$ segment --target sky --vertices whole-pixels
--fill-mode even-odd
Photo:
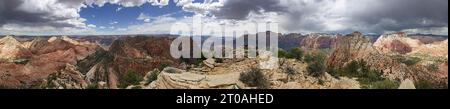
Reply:
[[[0,0],[0,34],[6,35],[10,34],[15,35],[110,35],[133,34],[168,34],[173,26],[177,23],[184,23],[191,24],[196,17],[201,17],[203,25],[220,25],[224,28],[242,29],[243,30],[250,28],[247,24],[259,22],[274,22],[278,23],[278,30],[282,33],[349,33],[355,31],[359,31],[368,34],[382,34],[401,31],[413,34],[414,33],[448,35],[448,0]]]

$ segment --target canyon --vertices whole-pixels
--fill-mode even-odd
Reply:
[[[170,54],[170,44],[178,36],[166,35],[137,35],[133,36],[58,36],[50,37],[32,36],[28,37],[14,36],[5,36],[0,39],[0,88],[29,89],[115,89],[119,88],[130,89],[252,89],[260,88],[242,81],[243,73],[250,72],[260,65],[262,60],[270,60],[269,54],[259,54],[257,58],[245,58],[223,59],[208,58],[190,59],[185,58],[175,59]],[[323,61],[326,71],[320,76],[311,75],[309,69],[310,63],[303,59],[279,58],[278,68],[268,70],[264,69],[258,70],[268,85],[264,88],[277,89],[356,89],[367,88],[358,78],[333,74],[329,69],[339,69],[351,65],[353,61],[364,60],[369,69],[379,71],[381,78],[398,83],[402,88],[420,85],[425,81],[435,88],[448,88],[448,38],[423,35],[409,35],[401,32],[374,36],[367,36],[359,32],[355,32],[347,35],[335,34],[322,34],[316,33],[304,35],[300,34],[290,34],[272,33],[279,35],[279,44],[280,50],[288,51],[294,48],[299,48],[307,55],[313,55],[319,53],[324,53],[326,57]],[[235,49],[235,52],[248,52],[246,47]],[[258,35],[247,35],[243,38],[253,37]],[[267,31],[268,35],[273,34]]]

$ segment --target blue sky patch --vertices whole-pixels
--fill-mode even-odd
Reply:
[[[141,6],[137,7],[123,7],[119,5],[115,4],[108,3],[101,7],[95,5],[86,7],[81,9],[80,16],[86,19],[86,23],[96,25],[98,29],[103,30],[110,30],[120,28],[125,28],[130,25],[134,25],[144,23],[146,23],[142,20],[137,19],[141,13],[145,14],[149,17],[154,18],[161,16],[168,16],[176,18],[187,16],[192,16],[195,14],[192,12],[187,12],[182,10],[182,7],[176,6],[176,4],[170,1],[169,5],[161,7],[159,6],[152,6],[151,4],[147,3]]]

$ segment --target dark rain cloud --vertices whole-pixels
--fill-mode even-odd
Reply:
[[[262,11],[267,12],[276,12],[283,15],[282,28],[289,31],[305,30],[310,31],[323,32],[327,26],[324,22],[333,18],[328,16],[336,16],[343,19],[343,20],[339,22],[346,26],[346,28],[339,29],[333,32],[338,32],[359,31],[375,33],[381,33],[385,31],[400,31],[406,29],[428,28],[443,27],[448,27],[448,0],[347,0],[345,12],[339,12],[333,13],[333,10],[326,9],[338,2],[340,0],[283,0],[287,3],[280,4],[280,0],[228,0],[220,10],[212,13],[217,17],[224,19],[233,19],[242,20],[247,18],[252,11],[257,14]]]
[[[217,17],[227,19],[236,19],[241,20],[246,19],[250,12],[259,13],[262,9],[266,12],[277,12],[284,11],[285,7],[279,5],[280,0],[229,0],[224,3],[224,6],[217,11],[216,11],[211,12]]]
[[[20,9],[21,5],[23,5],[25,1],[21,0],[1,0],[0,3],[0,26],[7,24],[16,24],[18,25],[32,27],[49,26],[58,28],[63,27],[77,27],[77,25],[67,22],[67,20],[73,19],[77,18],[73,16],[58,16],[53,13],[54,10],[45,10],[34,12],[27,11],[23,9]],[[71,2],[67,2],[67,0],[62,0],[58,2],[60,2],[66,5],[67,6],[74,6],[72,7],[67,7],[70,8],[77,8],[75,5],[78,5],[78,7],[81,5],[81,1],[74,0]]]
[[[382,3],[376,5],[370,6],[362,9],[362,11],[358,11],[354,12],[350,11],[350,18],[349,23],[354,22],[361,25],[375,25],[372,29],[370,27],[368,31],[380,32],[385,30],[392,31],[399,31],[405,29],[425,28],[440,27],[448,27],[448,0],[377,0]]]

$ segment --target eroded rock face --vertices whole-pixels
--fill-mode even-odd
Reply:
[[[322,49],[325,49],[332,48],[333,44],[334,46],[336,42],[341,36],[342,35],[336,35],[320,34],[315,33],[317,34],[312,33],[314,34],[310,34],[303,39],[300,44],[300,47],[307,51]]]
[[[4,75],[3,78],[0,78],[0,85],[7,86],[13,88],[26,88],[33,85],[37,84],[43,79],[47,78],[49,75],[54,73],[63,69],[67,66],[66,64],[72,65],[76,65],[78,61],[95,52],[98,47],[95,43],[83,42],[77,42],[77,40],[71,39],[67,37],[55,37],[48,40],[41,38],[36,38],[32,41],[26,42],[22,45],[19,43],[12,37],[5,37],[3,41],[5,41],[8,43],[1,43],[0,46],[8,45],[14,44],[13,49],[8,49],[7,53],[11,53],[9,57],[16,57],[16,61],[17,59],[22,59],[17,57],[23,57],[22,53],[23,54],[27,54],[24,61],[0,62],[0,75]]]
[[[413,48],[415,48],[419,46],[421,46],[422,43],[418,40],[415,40],[407,37],[407,34],[402,32],[398,32],[400,33],[395,33],[383,35],[379,37],[375,43],[374,42],[373,46],[382,53],[388,54],[389,53],[396,53],[405,54],[411,52]]]
[[[333,49],[333,51],[327,61],[328,66],[331,67],[341,67],[347,63],[353,60],[364,59],[368,59],[365,57],[370,57],[372,56],[379,55],[379,54],[372,46],[368,39],[363,36],[361,32],[356,32],[339,39],[339,40],[336,44]]]
[[[405,65],[392,59],[388,56],[378,52],[372,45],[368,40],[368,39],[358,32],[356,32],[351,34],[344,37],[338,41],[336,46],[333,49],[333,51],[328,58],[327,63],[328,68],[339,68],[344,66],[348,63],[354,60],[365,60],[372,69],[376,69],[382,71],[383,75],[392,80],[403,80],[411,76],[412,71]]]
[[[280,48],[284,50],[288,51],[294,48],[297,48],[302,41],[306,37],[301,34],[296,33],[292,33],[290,34],[284,35],[280,35],[280,37],[278,39],[278,44],[279,48]]]
[[[27,49],[20,43],[22,42],[17,41],[14,37],[10,36],[3,37],[5,38],[0,39],[0,61],[4,61],[11,62],[17,59],[24,58],[31,56],[30,50],[29,52]]]
[[[174,38],[166,37],[148,37],[139,36],[135,37],[124,37],[113,42],[111,46],[109,51],[98,51],[92,55],[81,61],[79,66],[86,70],[81,71],[87,75],[87,80],[92,83],[95,83],[99,81],[105,81],[110,88],[116,88],[120,84],[120,80],[123,76],[129,72],[135,72],[142,76],[145,76],[147,72],[157,68],[163,68],[169,66],[179,68],[181,67],[181,60],[173,58],[170,54],[170,45]]]
[[[66,64],[66,67],[56,73],[51,74],[45,81],[46,83],[43,88],[52,89],[85,89],[88,85],[86,81],[84,79],[84,75],[79,72],[76,68],[76,67],[70,64]]]

